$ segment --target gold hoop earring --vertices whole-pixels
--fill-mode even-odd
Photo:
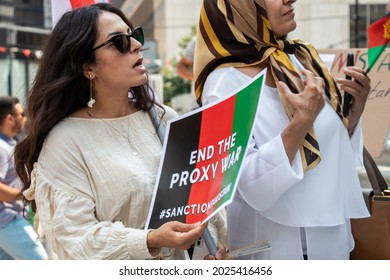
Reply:
[[[97,101],[92,97],[93,95],[92,84],[92,80],[93,80],[91,75],[89,75],[90,85],[90,98],[87,104],[88,107],[91,108],[92,108],[94,104]]]

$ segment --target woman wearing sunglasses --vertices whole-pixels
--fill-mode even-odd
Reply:
[[[183,251],[199,239],[207,225],[169,222],[155,230],[144,230],[150,205],[162,149],[162,145],[148,113],[152,107],[156,108],[164,122],[177,116],[171,108],[157,104],[148,83],[147,71],[143,63],[141,48],[144,41],[142,28],[133,26],[119,9],[107,4],[98,4],[66,13],[56,25],[46,45],[28,101],[30,123],[26,137],[17,147],[15,154],[17,171],[23,182],[25,197],[36,205],[36,217],[40,222],[51,247],[60,259],[130,259],[183,258]],[[215,233],[224,231],[224,222],[217,216],[214,224],[220,224],[219,230],[209,223]],[[223,256],[224,251],[218,251]]]

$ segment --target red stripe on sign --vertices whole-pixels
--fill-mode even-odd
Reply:
[[[196,153],[196,172],[191,172],[193,179],[198,179],[192,185],[188,202],[191,210],[191,214],[187,216],[186,223],[194,223],[205,219],[212,213],[214,206],[209,209],[209,206],[218,195],[221,189],[224,176],[221,165],[221,159],[229,154],[229,147],[234,117],[234,112],[236,96],[234,95],[225,101],[207,109],[202,112],[202,117],[198,150]]]
[[[72,10],[73,10],[80,7],[84,6],[91,5],[95,4],[95,1],[93,0],[70,0],[71,6],[72,6]]]

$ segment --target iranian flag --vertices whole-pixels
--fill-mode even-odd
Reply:
[[[52,16],[53,28],[57,22],[64,13],[68,11],[73,10],[80,7],[90,5],[97,3],[108,3],[111,1],[107,0],[51,0],[52,12]]]
[[[148,218],[145,228],[157,228],[166,222],[175,220],[187,223],[203,222],[208,220],[221,209],[232,201],[249,141],[251,138],[254,121],[260,101],[261,92],[265,78],[265,71],[263,71],[242,88],[232,93],[228,91],[224,99],[193,111],[177,118],[168,123],[164,141],[163,152]]]
[[[369,72],[379,57],[386,47],[390,40],[390,15],[388,15],[376,21],[368,27],[368,68],[367,73]]]

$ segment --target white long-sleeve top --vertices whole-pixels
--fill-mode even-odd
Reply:
[[[65,119],[54,127],[44,142],[38,161],[33,167],[31,188],[24,195],[36,199],[37,209],[37,216],[50,246],[60,259],[148,259],[156,257],[149,252],[146,241],[148,232],[144,228],[150,206],[162,149],[162,145],[148,114],[142,110],[130,115],[113,119],[90,119],[71,117]],[[226,239],[226,227],[224,217],[217,216],[209,225],[213,238],[221,237]],[[164,117],[165,121],[178,115],[171,109],[165,106],[166,112]],[[170,258],[183,257],[180,252]],[[128,132],[130,141],[125,137]]]
[[[265,85],[262,94],[252,136],[240,177],[236,194],[232,204],[228,206],[228,233],[229,247],[233,250],[266,239],[271,242],[272,249],[249,257],[257,259],[301,259],[303,254],[307,254],[310,259],[347,259],[354,245],[350,229],[349,219],[369,216],[363,199],[355,164],[361,162],[363,145],[361,125],[359,123],[351,139],[341,120],[327,101],[314,124],[321,155],[321,162],[314,168],[304,173],[301,164],[301,158],[298,151],[291,165],[286,154],[281,137],[281,131],[290,123],[283,107],[276,89]],[[234,68],[227,67],[215,70],[207,78],[202,95],[202,104],[206,105],[219,99],[249,82],[251,78]],[[293,56],[294,63],[299,63]]]

